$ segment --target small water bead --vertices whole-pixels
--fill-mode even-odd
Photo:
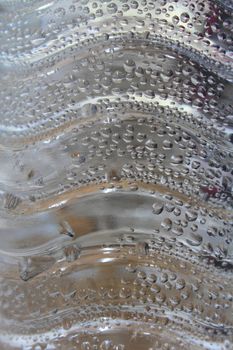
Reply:
[[[33,349],[34,350],[42,350],[42,347],[40,345],[36,345]]]
[[[152,206],[153,213],[157,215],[161,214],[164,208],[164,205],[160,203],[154,203]]]
[[[166,298],[166,296],[164,294],[160,293],[161,294],[157,294],[155,298],[157,303],[159,304],[163,304],[165,302]]]
[[[123,287],[123,289],[122,287],[119,293],[119,296],[124,299],[126,299],[130,297],[131,295],[131,289],[127,287]]]
[[[72,322],[73,324],[72,320],[67,319],[63,319],[62,324],[62,325],[65,330],[69,330],[72,326]]]
[[[184,13],[181,14],[180,18],[183,23],[187,23],[188,22],[190,18],[189,14],[184,12]]]
[[[213,237],[217,236],[217,228],[215,227],[210,227],[212,226],[208,227],[207,232],[208,235]]]
[[[116,344],[118,345],[114,345],[113,350],[125,350],[126,348],[124,344]]]
[[[86,341],[82,343],[81,346],[81,350],[91,350],[91,348],[92,348],[90,343]]]
[[[128,264],[126,267],[126,271],[130,272],[131,273],[135,273],[137,269],[136,268],[136,267],[131,264]]]
[[[55,9],[57,10],[54,11],[54,15],[59,16],[60,17],[65,16],[66,12],[64,8],[63,7],[59,7]]]
[[[155,274],[151,274],[147,277],[147,281],[150,283],[155,283],[157,279],[157,276]]]
[[[175,165],[182,164],[183,162],[183,156],[181,155],[172,155],[171,158],[171,164]]]
[[[139,132],[136,137],[137,141],[139,142],[143,142],[147,139],[147,135],[144,133]]]
[[[116,13],[118,8],[116,4],[112,2],[107,5],[107,9],[108,13],[112,14]]]
[[[199,214],[195,211],[191,210],[187,210],[185,213],[185,216],[188,221],[195,221],[197,219],[198,215]]]
[[[165,208],[166,211],[169,212],[173,212],[175,208],[175,206],[171,203],[166,203]]]
[[[68,262],[72,262],[76,260],[79,256],[81,251],[80,249],[81,248],[76,245],[72,246],[69,246],[65,248],[64,249],[64,253],[65,257]]]
[[[186,284],[184,279],[177,279],[176,284],[176,288],[177,290],[181,290],[181,289],[185,288]]]
[[[177,207],[175,207],[173,213],[175,216],[180,216],[181,214],[181,209]]]
[[[147,255],[149,251],[149,247],[148,243],[144,242],[137,242],[136,246],[136,250],[138,253],[138,254],[143,256]]]
[[[140,279],[145,279],[146,277],[146,273],[143,271],[138,271],[137,273],[137,277]]]
[[[124,68],[127,73],[131,73],[135,68],[136,66],[135,62],[131,59],[127,59],[129,60],[126,60],[124,64]]]
[[[169,231],[172,227],[172,223],[171,219],[167,218],[166,218],[161,222],[161,226],[164,230]]]
[[[191,239],[187,239],[187,242],[192,246],[198,246],[202,243],[203,239],[203,237],[199,234],[192,231],[191,230],[190,235]]]
[[[175,15],[172,17],[172,21],[176,26],[178,24],[180,19],[179,18],[177,15]]]
[[[152,292],[156,294],[158,294],[161,290],[161,289],[157,284],[153,283],[150,289],[151,291]]]
[[[172,228],[172,231],[171,231],[174,235],[179,236],[183,235],[184,231],[182,227],[176,227]]]
[[[191,227],[190,227],[193,232],[196,232],[198,229],[198,225],[196,224],[192,224]]]
[[[149,139],[149,140],[146,141],[145,146],[147,150],[152,151],[157,148],[157,143],[154,141]]]
[[[166,138],[163,142],[163,148],[166,150],[170,150],[173,146],[172,142],[170,140],[166,140]]]

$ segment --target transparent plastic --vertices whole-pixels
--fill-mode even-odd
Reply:
[[[232,286],[233,244],[233,8],[232,0],[121,0],[117,1],[99,0],[0,0],[0,300],[0,350],[45,350],[229,350],[233,349],[233,290]]]

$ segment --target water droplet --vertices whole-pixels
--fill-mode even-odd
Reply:
[[[153,213],[157,215],[161,214],[163,210],[164,206],[163,204],[159,203],[155,203],[152,205],[153,211]]]
[[[112,2],[113,3],[109,3],[107,6],[107,11],[111,14],[113,14],[117,12],[117,5],[116,4]]]
[[[81,251],[80,249],[81,248],[76,245],[71,245],[73,246],[68,246],[64,248],[64,253],[65,257],[68,262],[72,262],[76,260],[79,256]]]
[[[195,221],[197,219],[198,215],[199,214],[195,211],[191,210],[187,210],[185,213],[186,219],[189,221]]]
[[[184,13],[181,14],[180,18],[183,23],[187,23],[189,20],[190,19],[189,14],[184,12]]]
[[[164,230],[169,231],[172,227],[172,222],[169,218],[165,218],[161,223],[161,226]]]
[[[134,61],[131,59],[127,59],[129,60],[126,60],[124,64],[124,68],[127,73],[131,73],[135,68],[135,66],[136,66]]]

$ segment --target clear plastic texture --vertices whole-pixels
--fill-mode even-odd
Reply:
[[[0,0],[0,309],[0,350],[233,350],[233,242],[233,4],[231,0],[115,0]]]

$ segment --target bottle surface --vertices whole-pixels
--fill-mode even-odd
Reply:
[[[0,350],[47,350],[166,350],[186,349],[233,350],[232,288],[233,244],[233,9],[232,1],[214,0],[121,0],[117,1],[99,0],[30,0],[0,0],[0,7],[0,232],[1,236],[0,261]]]

